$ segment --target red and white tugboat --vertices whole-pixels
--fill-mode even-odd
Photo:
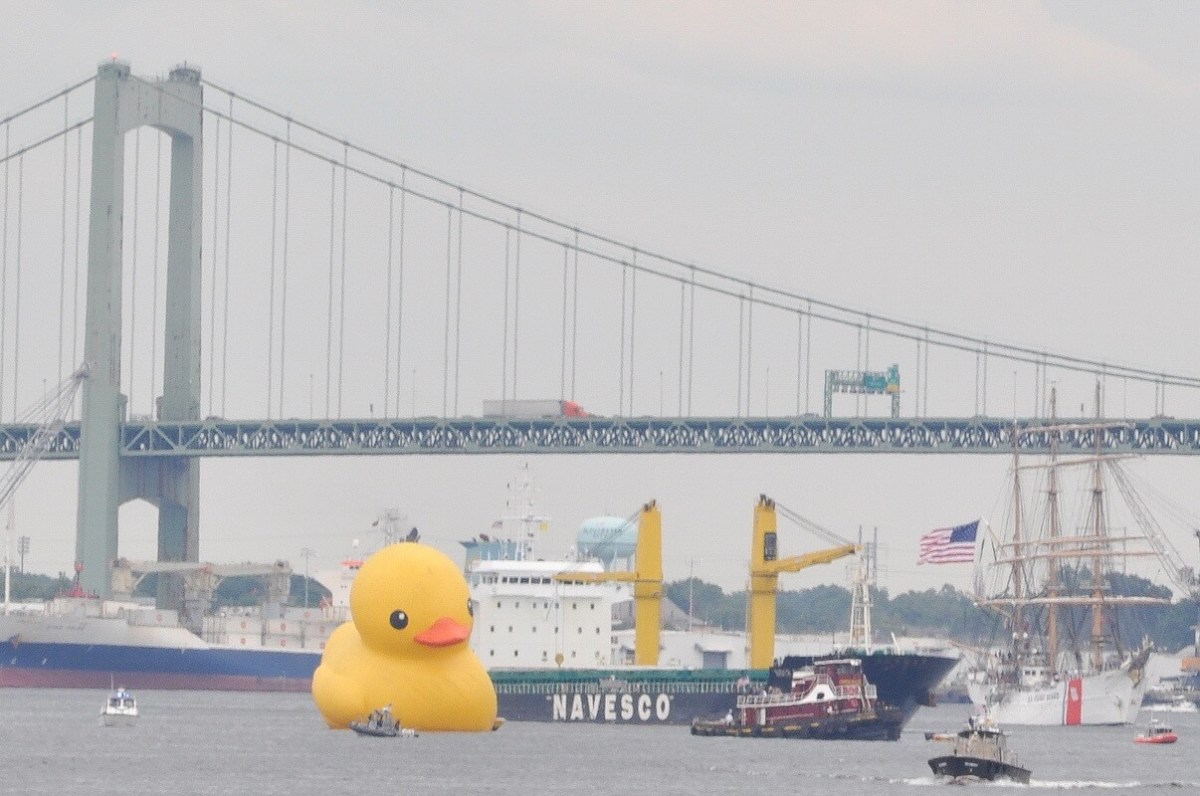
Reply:
[[[904,711],[878,703],[876,689],[863,675],[861,660],[855,659],[818,660],[810,667],[794,670],[791,691],[770,691],[738,696],[736,710],[717,720],[693,720],[691,734],[707,736],[772,737],[859,740],[898,740],[904,720]]]

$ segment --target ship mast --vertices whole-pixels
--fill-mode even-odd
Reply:
[[[1048,603],[1047,608],[1047,662],[1050,668],[1056,669],[1058,665],[1058,608],[1059,584],[1058,559],[1051,554],[1048,564],[1049,568],[1047,584]],[[1059,520],[1058,495],[1058,474],[1057,461],[1059,438],[1059,432],[1056,428],[1050,435],[1050,465],[1048,471],[1048,496],[1050,552],[1057,551],[1057,541],[1061,534]],[[1050,396],[1051,418],[1052,424],[1056,422],[1056,389],[1052,387]]]
[[[862,530],[860,525],[858,542],[859,552],[856,557],[852,589],[852,600],[849,644],[851,648],[860,648],[871,654],[873,634],[871,620],[872,603],[870,588],[876,569],[874,564],[877,547],[877,528],[875,532],[875,541],[869,546],[864,545],[862,539]]]
[[[1023,624],[1022,609],[1023,592],[1022,569],[1023,557],[1021,553],[1022,517],[1022,509],[1019,455],[1019,431],[1014,421],[1012,436],[1014,512],[1013,517],[1013,585],[1014,595],[1012,620],[1013,646],[1014,652],[1019,656],[1023,655],[1025,647],[1021,637]]]
[[[1100,432],[1101,412],[1101,389],[1098,381],[1095,388],[1096,410],[1095,453],[1093,468],[1092,510],[1094,546],[1097,551],[1103,550],[1105,531],[1103,505],[1103,490],[1101,450],[1102,436]],[[1093,667],[1097,672],[1102,668],[1104,616],[1104,577],[1107,566],[1107,559],[1098,555],[1094,560],[1092,569],[1093,615],[1091,642]]]

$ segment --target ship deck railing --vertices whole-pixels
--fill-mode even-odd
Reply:
[[[830,687],[837,699],[843,699],[864,698],[869,701],[877,698],[877,690],[875,686],[870,684],[836,685],[828,676],[818,676],[814,684],[824,684]],[[753,695],[745,695],[739,699],[739,707],[762,707],[795,701],[796,694],[789,692],[779,692]]]
[[[732,694],[741,693],[739,688],[734,682],[710,681],[699,681],[695,682],[666,680],[652,680],[631,682],[621,681],[615,684],[608,682],[515,682],[502,680],[493,684],[497,693],[512,694],[562,694],[657,693],[662,692],[674,694],[685,693],[725,693]]]

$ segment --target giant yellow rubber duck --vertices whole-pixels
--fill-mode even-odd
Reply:
[[[330,637],[313,678],[312,691],[315,704],[330,727],[341,730],[387,704],[403,726],[419,731],[489,731],[496,724],[497,700],[493,684],[484,667],[467,643],[473,622],[468,586],[461,572],[448,556],[432,547],[415,542],[403,542],[383,548],[365,562],[351,585],[350,600],[351,620],[338,627]]]

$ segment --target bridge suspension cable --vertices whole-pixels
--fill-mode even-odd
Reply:
[[[743,278],[687,263],[672,257],[651,252],[640,252],[646,257],[635,256],[632,262],[599,247],[612,245],[629,251],[633,248],[608,236],[571,227],[546,215],[529,211],[517,205],[490,197],[378,153],[337,138],[313,126],[294,121],[287,116],[208,81],[204,81],[210,88],[228,95],[228,112],[202,104],[200,109],[216,118],[218,132],[223,119],[229,131],[226,183],[226,252],[230,247],[231,192],[232,130],[236,126],[279,142],[279,136],[233,115],[233,107],[235,98],[250,106],[264,111],[280,119],[286,124],[285,145],[285,160],[289,165],[292,148],[343,169],[343,183],[345,187],[350,172],[365,179],[395,188],[395,179],[370,172],[362,166],[352,166],[347,162],[350,149],[382,163],[399,168],[402,180],[401,191],[402,215],[405,198],[409,195],[459,211],[459,235],[466,217],[503,227],[516,255],[514,266],[513,303],[513,375],[512,384],[514,396],[519,385],[520,277],[520,250],[523,237],[568,246],[574,251],[576,264],[575,285],[575,299],[577,303],[577,274],[578,260],[581,253],[600,261],[620,266],[635,284],[639,272],[675,281],[690,288],[691,318],[689,324],[689,341],[694,344],[695,290],[697,286],[713,294],[752,303],[748,309],[750,327],[746,333],[752,345],[752,317],[755,304],[797,314],[799,336],[798,347],[802,344],[806,352],[811,353],[811,325],[813,319],[860,329],[869,324],[874,331],[892,338],[912,340],[916,342],[919,354],[923,353],[923,363],[919,355],[919,405],[928,408],[928,375],[930,346],[975,354],[980,363],[977,379],[985,385],[991,356],[996,356],[1009,361],[1033,364],[1041,371],[1041,381],[1045,381],[1047,367],[1098,375],[1106,379],[1110,374],[1117,378],[1153,383],[1156,387],[1156,407],[1163,408],[1166,386],[1179,386],[1193,388],[1200,386],[1200,378],[1191,376],[1109,363],[1021,346],[1000,343],[975,336],[931,328],[893,318],[878,316],[832,302],[823,301],[788,290],[755,284]],[[285,213],[283,298],[281,302],[280,384],[279,415],[283,413],[283,393],[286,340],[287,270],[287,193],[285,189]],[[342,148],[341,163],[336,157],[292,142],[291,127],[293,123],[329,141],[337,142]],[[408,171],[458,193],[458,202],[403,184]],[[27,152],[75,129],[81,131],[82,126],[91,121],[90,117],[14,152],[8,142],[7,125],[5,164]],[[340,413],[344,351],[344,286],[339,303],[339,368],[338,401]],[[511,218],[500,217],[482,208],[465,208],[464,202],[467,195],[504,212],[516,215],[515,226]],[[753,361],[752,352],[747,350],[745,368],[745,398],[748,410],[752,394]],[[222,348],[222,407],[224,402],[228,336],[228,307],[226,307],[223,326],[225,330]],[[457,404],[460,330],[458,326],[461,309],[459,304],[456,309],[455,336],[455,402]],[[687,392],[689,414],[691,409],[694,356],[694,345],[687,346],[688,365]],[[806,368],[804,382],[806,409],[809,403],[811,356],[798,356],[798,364]],[[402,370],[399,328],[397,334],[396,400],[398,413],[401,374]],[[572,366],[572,393],[574,389],[576,316],[573,312]],[[39,107],[61,95],[90,82],[94,77],[90,78],[34,106]],[[227,252],[224,277],[224,294],[228,300],[229,259]],[[212,395],[214,365],[210,358],[210,406],[214,403]],[[630,410],[633,403],[634,372],[630,372]],[[536,228],[529,221],[547,225],[557,232]],[[326,378],[327,405],[331,404],[328,394],[331,388],[331,379]],[[332,311],[330,311],[328,335],[332,343]],[[456,281],[457,287],[456,296],[460,295],[462,287],[460,275]],[[332,351],[327,354],[327,372],[332,362]],[[633,345],[634,316],[631,320],[631,349]],[[347,233],[345,220],[343,220],[342,233],[344,238]],[[343,196],[343,217],[348,212]],[[290,179],[285,166],[285,186]],[[210,346],[210,356],[215,356],[215,346]],[[219,239],[215,237],[214,260]],[[448,352],[443,366],[449,368]],[[214,297],[218,288],[215,284],[210,299]],[[516,241],[511,241],[511,233],[516,231]],[[744,298],[747,292],[754,293],[751,299]],[[981,399],[986,404],[986,389]],[[698,275],[706,278],[703,282],[697,280]],[[630,369],[634,365],[631,350]],[[743,395],[739,386],[739,404]],[[805,323],[809,334],[803,335]],[[215,329],[210,327],[210,341]],[[507,364],[504,379],[507,385]],[[457,250],[462,258],[461,244]],[[163,90],[161,86],[152,86],[157,90]],[[220,188],[214,184],[214,194]],[[680,405],[683,405],[681,385]],[[216,324],[216,317],[209,323]],[[216,266],[214,262],[214,284]],[[274,352],[268,352],[269,359]]]
[[[278,191],[278,152],[279,144],[276,140],[272,145],[272,176],[271,233],[270,251],[268,316],[267,359],[266,417],[271,418],[273,407],[274,343],[275,322],[277,249]]]
[[[53,102],[59,98],[67,96],[74,91],[90,84],[96,79],[96,75],[93,74],[72,84],[57,92],[31,105],[12,113],[0,120],[0,125],[7,125],[11,122],[29,113]]]
[[[228,380],[228,347],[230,256],[230,245],[233,195],[232,188],[233,160],[233,141],[234,125],[230,123],[227,136],[227,147],[225,240],[223,268],[222,311],[222,345],[221,360],[222,364],[221,385],[221,406],[220,415],[225,417]],[[233,117],[233,98],[229,97],[229,117]]]
[[[135,404],[135,375],[137,330],[137,309],[139,302],[137,298],[138,225],[140,204],[139,200],[140,176],[140,137],[141,129],[139,126],[134,132],[134,164],[133,187],[132,232],[133,243],[129,248],[131,276],[129,289],[130,301],[130,327],[133,331],[129,336],[129,348],[127,394],[128,406],[131,412]]]
[[[162,135],[156,135],[155,172],[154,227],[152,262],[151,342],[150,393],[152,400],[157,396],[156,383],[156,364],[158,360],[158,313],[160,262],[160,230],[161,208],[162,166]],[[154,416],[158,417],[158,412],[154,411]]]
[[[62,319],[65,308],[66,266],[66,246],[68,175],[69,149],[69,135],[64,135],[62,139],[63,143],[62,154],[62,167],[60,247],[59,300],[58,317]],[[64,362],[64,325],[60,322],[58,326],[58,362],[57,377],[60,382],[63,378]],[[63,127],[69,126],[69,93],[64,96]]]
[[[1032,363],[1038,357],[1044,357],[1058,368],[1079,372],[1098,373],[1106,366],[1115,375],[1123,375],[1142,381],[1160,382],[1177,386],[1200,387],[1200,378],[1121,365],[992,341],[973,335],[930,328],[923,325],[885,316],[874,315],[876,320],[896,328],[886,331],[889,336],[916,340],[921,333],[930,333],[932,345],[974,353],[988,343],[992,354],[1013,361]],[[388,165],[403,168],[438,185],[458,191],[489,204],[564,231],[576,230],[571,225],[468,188],[429,172],[416,168],[364,147],[348,144],[352,149]],[[868,313],[843,305],[806,296],[784,289],[759,285],[761,290],[789,301],[787,305],[761,300],[757,302],[788,311],[799,312],[790,302],[806,302],[829,311],[851,316],[847,318],[820,313],[810,316],[826,321],[852,326],[860,324]],[[674,267],[692,269],[697,273],[748,289],[751,283],[746,279],[681,261],[672,256],[642,251],[645,255]],[[629,245],[603,234],[578,230],[586,237],[599,243],[629,250]],[[264,104],[238,95],[240,100],[266,113],[285,119],[290,117]],[[304,129],[327,140],[345,143],[333,135],[315,126],[297,122]],[[579,250],[599,259],[618,263],[616,257],[584,247]],[[640,264],[637,269],[670,279],[680,278]],[[525,235],[550,241],[554,238],[524,228],[518,237]],[[204,84],[218,91],[233,94],[231,90],[205,79]],[[700,285],[701,288],[736,297],[736,291],[727,292],[715,286]],[[469,213],[480,219],[502,224],[507,222],[482,214]],[[446,200],[414,192],[428,201],[445,204]],[[311,152],[316,157],[324,156]]]
[[[889,328],[878,330],[887,335],[968,353],[978,353],[987,347],[988,355],[1030,364],[1043,360],[1057,368],[1076,372],[1099,373],[1104,370],[1113,375],[1176,386],[1200,387],[1200,377],[1161,372],[1134,366],[1120,365],[988,340],[978,336],[933,328],[895,318],[868,313],[847,306],[802,295],[786,289],[757,285],[758,291],[778,297],[776,301],[757,297],[754,303],[800,314],[805,312],[801,305],[808,304],[807,317],[848,326],[860,326],[869,317]],[[411,172],[433,183],[517,215],[517,250],[522,236],[560,243],[575,233],[596,243],[626,249],[632,247],[609,236],[579,229],[550,217],[498,199],[363,147],[348,143],[318,127],[300,122],[262,103],[237,95],[240,100],[257,109],[298,125],[304,130],[330,141],[334,141],[382,163]],[[722,289],[719,284],[698,284],[699,288],[735,298],[752,284],[744,278],[687,263],[673,257],[642,250],[643,254],[666,265],[736,286],[732,289]],[[681,276],[641,263],[635,265],[577,241],[571,246],[579,253],[668,279],[682,280]],[[564,232],[564,236],[554,236],[522,226],[523,217]],[[512,223],[480,211],[464,211],[465,215],[510,228]],[[451,201],[406,187],[405,192],[437,204],[452,205]],[[514,386],[517,382],[518,330],[514,328]],[[218,91],[233,95],[233,91],[205,79],[204,84]],[[330,159],[311,149],[301,148],[314,157]],[[383,180],[362,170],[355,172],[369,179]],[[927,401],[928,392],[926,383],[921,391]],[[825,312],[811,312],[814,305]],[[260,129],[259,134],[272,135]]]
[[[287,302],[288,296],[287,288],[289,263],[290,187],[291,123],[289,119],[286,126],[284,158],[284,187],[282,249],[282,264],[280,310],[279,384],[279,405],[278,416],[283,418],[283,409],[285,373]]]

